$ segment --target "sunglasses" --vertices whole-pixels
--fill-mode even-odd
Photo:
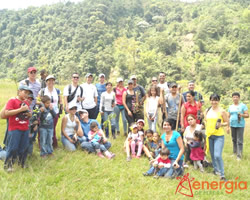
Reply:
[[[79,79],[79,77],[72,77],[75,79]]]
[[[172,88],[177,88],[177,86],[173,86]]]
[[[157,82],[157,80],[152,80],[152,82]]]

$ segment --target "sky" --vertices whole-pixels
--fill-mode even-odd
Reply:
[[[54,3],[63,2],[69,2],[67,1],[75,2],[79,2],[84,0],[1,0],[0,5],[0,9],[12,9],[16,10],[26,8],[30,6],[36,6],[49,5]]]

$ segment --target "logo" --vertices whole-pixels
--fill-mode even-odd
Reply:
[[[204,181],[194,181],[195,178],[193,178],[189,177],[189,172],[182,177],[178,177],[175,179],[180,180],[180,181],[176,189],[175,194],[179,193],[184,196],[193,197],[195,193],[196,194],[200,194],[207,193],[211,194],[213,193],[215,194],[216,192],[221,194],[221,193],[225,192],[230,195],[233,191],[238,190],[247,190],[247,181],[240,181],[238,182],[239,177],[236,177],[234,181],[210,181],[212,182]]]

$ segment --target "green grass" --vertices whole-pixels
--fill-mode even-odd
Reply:
[[[55,150],[55,156],[44,160],[40,158],[38,148],[36,142],[34,153],[28,160],[29,169],[22,169],[15,165],[15,172],[10,174],[6,173],[3,169],[3,162],[0,160],[0,200],[6,200],[13,199],[22,200],[37,199],[41,200],[92,199],[96,200],[111,199],[141,199],[145,200],[150,199],[156,200],[171,199],[187,199],[188,197],[178,194],[175,195],[175,191],[178,185],[179,181],[175,180],[162,179],[156,180],[151,177],[143,177],[142,173],[148,169],[149,165],[148,161],[145,157],[138,160],[134,158],[130,163],[126,162],[126,155],[123,149],[123,144],[126,137],[120,136],[115,140],[110,139],[112,144],[111,151],[117,154],[114,160],[101,159],[93,154],[88,154],[79,149],[78,151],[71,153],[63,149],[60,141],[59,148]],[[242,162],[237,162],[235,158],[231,157],[232,153],[232,144],[230,135],[226,135],[225,144],[223,155],[226,177],[230,180],[234,181],[236,177],[239,177],[238,182],[243,181],[250,181],[250,172],[249,168],[250,164],[250,147],[249,143],[250,137],[250,120],[247,120],[247,127],[245,131],[244,156]],[[194,194],[194,199],[217,199],[249,199],[250,194],[249,190],[236,190],[231,194],[226,194],[224,187],[221,193],[212,192],[208,194],[204,193]],[[16,94],[15,85],[7,81],[0,83],[0,105],[3,106],[8,99]],[[194,170],[191,166],[185,173],[189,172],[191,177],[198,181],[219,181],[219,177],[214,176],[211,172],[213,170],[209,167],[204,174]],[[0,120],[0,140],[3,140],[5,128],[5,120]],[[60,119],[57,128],[57,135],[60,137],[59,133],[61,120]]]

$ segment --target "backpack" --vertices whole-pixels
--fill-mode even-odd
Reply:
[[[81,90],[80,97],[82,97],[83,93],[83,88],[82,87],[78,85],[72,94],[71,93],[72,86],[70,85],[69,84],[68,90],[69,96],[67,98],[68,103],[72,101],[74,98],[77,91],[78,87],[80,87],[80,92]]]

